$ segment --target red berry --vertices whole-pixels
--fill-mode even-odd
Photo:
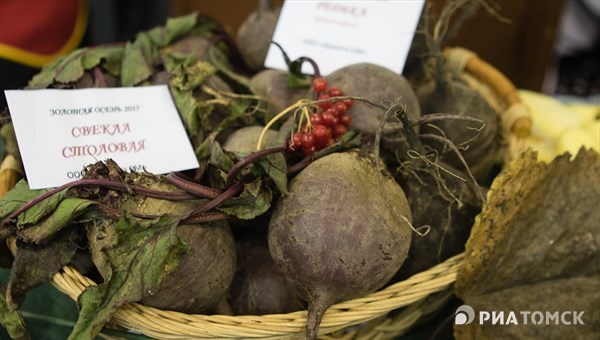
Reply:
[[[293,133],[291,146],[294,150],[298,150],[301,147],[302,143],[302,138],[304,134],[305,133],[299,132]]]
[[[311,146],[313,147],[306,149],[307,148],[303,148],[302,152],[304,157],[308,157],[312,155],[313,155],[316,150],[315,146]]]
[[[349,110],[352,106],[354,102],[352,99],[347,99],[343,100],[343,102],[346,106]]]
[[[327,88],[327,82],[325,78],[321,77],[318,77],[313,80],[313,88],[315,92],[324,92]]]
[[[313,125],[317,125],[322,124],[322,115],[319,113],[315,113],[310,115],[310,120]]]
[[[339,117],[334,117],[333,127],[334,127],[339,124]]]
[[[335,138],[338,138],[347,132],[347,128],[343,125],[337,125],[334,127],[333,134]]]
[[[339,123],[346,127],[349,127],[352,121],[352,117],[348,114],[347,113],[343,115],[339,118]]]
[[[331,87],[328,92],[331,97],[336,97],[343,96],[343,94],[341,90],[337,87]]]
[[[330,102],[324,102],[317,105],[324,110],[325,110],[331,107],[332,105],[332,103]],[[330,96],[327,94],[323,94],[318,97],[318,100],[321,100],[330,99]]]
[[[329,146],[335,143],[334,139],[333,138],[329,138],[327,142],[327,146]]]
[[[340,111],[339,111],[334,107],[333,106],[324,111],[325,112],[331,113],[334,117],[336,117],[340,116]]]
[[[302,148],[305,149],[309,149],[312,147],[314,147],[315,141],[315,140],[314,136],[312,132],[308,132],[303,135],[301,140]]]
[[[345,113],[347,110],[347,108],[345,104],[341,101],[338,101],[333,104],[333,108],[334,108],[338,111],[342,113]]]
[[[315,138],[315,142],[317,147],[321,146],[321,147],[326,145],[327,141],[332,135],[332,131],[325,126],[323,125],[316,125],[313,130],[313,134]]]
[[[333,128],[335,125],[335,118],[332,114],[332,113],[325,111],[322,115],[322,123],[327,127]]]

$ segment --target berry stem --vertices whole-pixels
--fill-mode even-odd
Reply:
[[[301,99],[295,103],[285,109],[272,118],[265,126],[261,132],[257,145],[256,150],[260,152],[265,134],[272,125],[288,113],[298,108],[307,103],[311,103],[312,101],[305,99]]]

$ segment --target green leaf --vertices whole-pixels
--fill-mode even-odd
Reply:
[[[54,78],[56,73],[56,69],[69,57],[67,56],[61,56],[49,64],[43,67],[41,71],[31,78],[27,86],[28,89],[39,89],[46,88],[54,82]]]
[[[255,164],[261,168],[274,182],[279,192],[283,195],[287,195],[287,166],[285,158],[282,153],[278,153],[269,155],[262,159],[258,160]]]
[[[70,223],[84,211],[89,206],[94,203],[93,201],[77,198],[64,198],[52,212],[51,214],[40,222],[28,228],[21,230],[17,233],[21,240],[30,243],[39,244],[45,242],[57,232]]]
[[[183,73],[181,70],[187,66],[192,65],[199,59],[193,55],[169,51],[165,55],[163,64],[166,70],[172,74],[172,76],[176,76],[178,72],[179,73]]]
[[[113,75],[118,76],[121,70],[121,61],[123,56],[124,48],[121,46],[110,46],[108,47],[100,47],[90,48],[83,56],[81,60],[82,65],[85,70],[89,70],[102,64],[102,67]]]
[[[85,70],[81,62],[81,60],[86,53],[87,49],[79,49],[74,51],[65,58],[57,67],[55,71],[54,82],[67,83],[75,82],[83,76]]]
[[[514,159],[493,181],[481,213],[477,216],[466,246],[464,260],[458,271],[454,288],[457,295],[476,311],[493,311],[507,315],[511,312],[517,313],[518,324],[503,327],[481,321],[454,326],[454,336],[459,339],[597,339],[600,322],[600,261],[600,234],[598,230],[600,212],[597,208],[600,195],[600,176],[592,175],[600,173],[600,156],[595,150],[582,148],[573,160],[569,153],[558,156],[549,164],[537,161],[535,152],[527,150]],[[547,313],[576,311],[582,315],[582,323],[569,326],[546,322],[546,327],[534,322],[523,322],[519,311],[540,311]]]
[[[230,117],[233,117],[238,118],[244,115],[247,111],[250,106],[253,102],[253,100],[240,98],[237,98],[231,101],[230,109]]]
[[[10,310],[7,303],[5,299],[5,292],[4,288],[0,284],[0,323],[7,331],[9,335],[12,339],[18,340],[22,340],[29,339],[28,333],[23,319],[19,311],[17,310]]]
[[[289,72],[287,79],[287,85],[290,89],[307,88],[311,85],[311,81],[309,77],[306,76],[301,74],[301,75],[290,73]]]
[[[37,74],[31,80],[28,85],[28,88],[46,88],[55,82],[64,83],[71,83],[80,79],[84,74],[84,72],[100,65],[108,72],[116,76],[120,75],[121,63],[121,59],[123,55],[123,47],[119,46],[110,46],[106,47],[95,47],[78,49],[46,66]]]
[[[218,132],[212,132],[205,138],[195,151],[196,155],[196,157],[200,160],[204,159],[209,157],[212,149],[212,145],[215,141],[218,134]]]
[[[53,212],[65,197],[67,189],[66,189],[47,198],[36,204],[18,216],[17,221],[17,228],[20,229],[25,228],[29,225],[33,225],[37,223],[44,218]]]
[[[246,184],[244,190],[240,196],[229,200],[222,204],[218,209],[243,220],[251,220],[261,215],[269,210],[273,196],[271,189],[267,186],[263,184],[261,180],[258,179],[250,183]]]
[[[214,165],[219,169],[226,173],[232,168],[234,164],[234,160],[232,158],[228,153],[223,150],[218,142],[214,142],[211,146],[210,163]]]
[[[156,27],[152,29],[144,32],[138,33],[137,40],[143,39],[147,40],[152,43],[149,46],[158,51],[157,47],[161,47],[167,45],[167,35],[164,27]]]
[[[199,118],[197,113],[198,107],[197,103],[193,96],[191,91],[182,91],[172,86],[170,87],[171,93],[178,111],[185,126],[188,134],[192,138],[197,135],[200,126],[199,122]]]
[[[88,287],[79,297],[80,313],[78,320],[69,339],[94,339],[98,333],[116,310],[125,303],[139,301],[150,291],[158,288],[163,278],[175,269],[179,263],[180,256],[187,251],[187,247],[179,238],[175,232],[180,218],[169,216],[165,216],[152,220],[144,220],[133,217],[126,213],[115,225],[116,245],[105,250],[106,258],[110,264],[112,272],[109,278],[104,283],[97,286]]]
[[[167,20],[165,30],[166,28],[166,44],[169,44],[173,42],[177,39],[187,34],[193,30],[197,26],[198,18],[197,13],[192,13],[187,15],[175,18],[171,18]]]
[[[74,227],[69,230],[64,230],[51,242],[46,245],[40,246],[33,246],[21,243],[17,243],[18,249],[11,270],[7,291],[7,302],[9,309],[14,310],[23,302],[26,292],[33,288],[50,281],[57,272],[73,258],[77,249],[77,231]]]
[[[209,49],[208,56],[209,60],[217,69],[220,72],[226,77],[238,84],[242,86],[244,92],[251,93],[250,86],[250,81],[248,78],[236,73],[232,70],[230,65],[225,54],[217,48],[213,47]]]
[[[148,40],[140,40],[133,43],[129,43],[125,46],[121,68],[121,82],[123,87],[131,87],[136,85],[149,78],[153,73],[153,66],[144,53],[143,47],[144,43],[149,44]],[[151,46],[147,47],[151,49]]]
[[[41,189],[37,190],[30,190],[28,184],[25,180],[20,180],[0,201],[0,218],[3,219],[7,217],[11,213],[25,204],[29,201],[42,194],[45,190]]]
[[[172,69],[172,76],[170,82],[171,85],[181,91],[192,91],[204,83],[204,81],[214,74],[216,73],[216,68],[207,62],[197,60],[194,58],[187,57],[181,54],[169,53],[170,64],[175,64],[176,66],[171,65]],[[179,55],[179,58],[174,57]]]

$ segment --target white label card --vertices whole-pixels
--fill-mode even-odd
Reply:
[[[272,40],[280,44],[292,60],[304,56],[312,58],[318,65],[322,75],[326,75],[342,67],[357,63],[367,62],[385,67],[398,73],[402,72],[424,4],[426,0],[366,0],[344,1],[286,0],[283,5],[277,26]],[[265,63],[266,68],[287,69],[281,51],[271,44]],[[312,68],[307,64],[303,64],[303,72],[312,74]]]
[[[55,187],[79,179],[83,168],[87,165],[110,158],[125,170],[134,169],[139,171],[144,170],[158,174],[195,168],[199,165],[167,85],[130,88],[103,88],[68,90],[47,89],[39,90],[9,90],[5,92],[29,186],[34,189]]]

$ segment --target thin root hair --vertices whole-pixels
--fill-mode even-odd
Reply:
[[[462,155],[456,146],[449,140],[433,134],[424,134],[420,136],[423,138],[432,139],[447,144],[450,148],[456,155],[465,169],[466,172],[469,178],[472,182],[477,193],[482,202],[485,202],[486,200],[479,189],[479,186],[470,169],[467,163]]]

